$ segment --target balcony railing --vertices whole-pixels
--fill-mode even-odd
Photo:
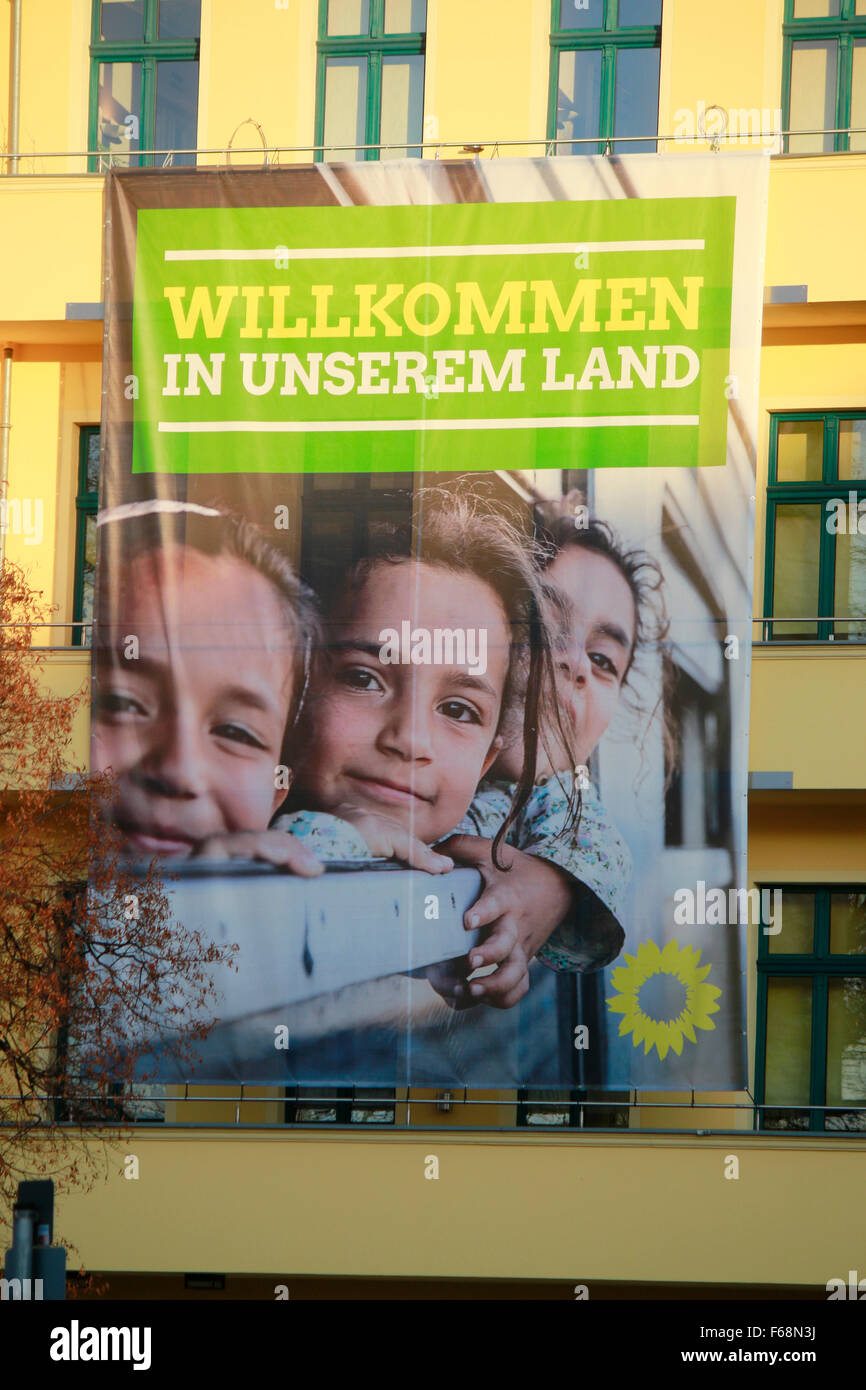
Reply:
[[[855,615],[775,615],[752,619],[753,628],[753,641],[756,645],[807,644],[824,646],[836,642],[845,645],[866,643],[866,614]],[[860,625],[864,630],[860,633],[838,633],[831,631],[824,635],[803,635],[776,630],[792,624],[817,627],[821,623],[839,625],[847,623]],[[755,627],[760,628],[760,637],[754,637]]]
[[[389,151],[430,151],[437,160],[447,151],[478,156],[487,151],[489,159],[515,148],[536,147],[549,156],[564,146],[603,146],[605,155],[614,154],[616,145],[641,143],[657,147],[660,152],[689,145],[719,150],[724,144],[760,145],[771,150],[774,157],[789,159],[824,157],[822,153],[782,153],[782,141],[789,136],[866,135],[866,127],[822,128],[788,129],[664,135],[656,134],[568,137],[529,137],[521,139],[487,138],[449,141],[425,139],[416,142],[328,144],[329,156],[363,154],[374,150],[386,158]],[[237,148],[219,147],[149,148],[119,155],[103,150],[43,150],[0,154],[0,173],[15,177],[102,175],[112,168],[172,167],[176,157],[214,158],[230,166],[238,156],[252,156],[252,162],[268,167],[278,166],[284,157],[291,156],[290,162],[314,162],[322,145],[258,146]],[[49,169],[24,171],[21,165],[41,161],[79,161],[82,168],[54,173]]]
[[[744,1095],[746,1100],[701,1100],[697,1091],[678,1093],[682,1099],[643,1099],[637,1091],[594,1092],[594,1099],[577,1093],[500,1091],[478,1094],[466,1088],[438,1091],[410,1088],[383,1094],[383,1088],[343,1087],[330,1090],[239,1084],[235,1093],[225,1084],[210,1086],[189,1081],[163,1087],[150,1086],[93,1103],[91,1117],[77,1113],[74,1119],[55,1123],[98,1128],[126,1128],[135,1124],[177,1129],[202,1129],[341,1130],[369,1126],[402,1132],[419,1130],[497,1132],[591,1131],[595,1134],[670,1135],[698,1137],[751,1133],[828,1139],[845,1135],[866,1139],[866,1105],[759,1104],[749,1091],[727,1094]],[[0,1095],[0,1105],[38,1108],[44,1119],[55,1106],[61,1115],[72,1099],[69,1093],[62,1097]],[[234,1112],[225,1118],[166,1118],[168,1105]],[[265,1105],[285,1110],[281,1119],[263,1120],[253,1112]],[[683,1123],[653,1123],[653,1112],[678,1113]],[[513,1109],[514,1121],[504,1124],[492,1112]],[[722,1112],[732,1123],[710,1122]],[[447,1123],[435,1116],[448,1113],[452,1117]],[[464,1121],[459,1112],[472,1110]],[[490,1114],[490,1124],[478,1115]]]

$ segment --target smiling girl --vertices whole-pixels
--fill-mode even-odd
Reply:
[[[588,764],[624,698],[631,694],[629,679],[643,650],[663,643],[668,628],[661,569],[645,550],[625,548],[607,522],[594,518],[575,522],[575,493],[543,511],[540,532],[546,615],[554,638],[558,708],[571,736],[563,740],[555,729],[538,756],[535,789],[523,815],[519,833],[525,847],[549,836],[552,827],[563,822],[577,783],[581,793],[580,825],[564,832],[561,863],[587,891],[576,909],[543,944],[538,958],[559,970],[595,970],[609,964],[621,949],[624,898],[631,872],[631,855],[589,777]],[[498,817],[511,796],[520,756],[520,740],[513,728],[505,730],[503,750],[492,769],[491,778],[473,804],[469,817],[479,835],[487,834],[488,816]],[[669,729],[664,728],[666,750],[673,747]]]
[[[294,807],[340,815],[341,809],[389,818],[429,845],[443,839],[462,821],[479,782],[503,747],[502,730],[522,696],[513,802],[496,833],[497,849],[531,793],[540,744],[539,727],[553,687],[552,653],[542,613],[543,595],[529,543],[510,520],[486,506],[481,498],[428,489],[421,492],[416,550],[396,529],[384,528],[374,537],[374,553],[350,570],[328,602],[324,646],[314,670],[311,698],[300,736],[290,803]],[[452,640],[438,644],[439,657],[397,660],[387,635],[405,624],[418,634],[448,634]],[[452,639],[466,632],[467,616],[476,635],[483,634],[484,663],[455,659],[467,644]]]
[[[275,778],[275,768],[284,762],[284,740],[303,702],[316,621],[313,605],[285,557],[250,521],[219,509],[163,500],[119,506],[99,514],[102,577],[94,639],[93,770],[112,773],[117,795],[104,812],[119,827],[130,856],[176,859],[236,851],[255,857],[269,821],[285,794]],[[277,853],[278,861],[304,875],[322,872],[318,861],[295,841]]]
[[[316,669],[290,801],[293,810],[276,825],[312,844],[323,858],[405,857],[394,848],[393,827],[414,841],[445,848],[481,869],[486,890],[467,916],[466,926],[489,928],[453,989],[446,972],[431,972],[433,986],[446,997],[510,1008],[528,989],[528,964],[587,889],[572,875],[573,854],[567,836],[575,827],[576,799],[562,798],[553,815],[527,820],[542,743],[540,730],[556,726],[551,746],[567,748],[572,740],[568,724],[557,719],[552,698],[554,676],[536,553],[527,535],[477,494],[423,490],[414,553],[391,532],[381,535],[376,553],[351,570],[327,606],[326,646]],[[403,630],[431,637],[426,650],[436,651],[435,634],[451,636],[438,649],[468,653],[471,643],[457,641],[468,617],[486,655],[484,663],[428,659],[396,661],[388,634]],[[484,799],[480,836],[474,818],[478,785],[503,748],[503,730],[518,723],[522,729],[512,748],[516,774],[507,795]],[[468,972],[495,966],[495,976],[469,982]]]

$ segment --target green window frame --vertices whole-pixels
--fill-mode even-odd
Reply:
[[[785,153],[828,153],[866,150],[866,3],[862,0],[785,0],[783,32],[783,71],[782,104],[785,134],[783,148]],[[796,109],[792,110],[792,90],[795,58],[801,56],[808,63],[809,52],[819,57],[821,44],[827,45],[828,60],[832,51],[835,57],[835,78],[827,83],[825,91],[825,119],[823,124],[809,124],[808,129],[821,133],[805,134],[791,133],[792,116],[796,118]],[[815,92],[814,71],[804,77],[802,89]],[[817,16],[813,11],[822,9],[832,13]],[[851,135],[852,126],[865,133]],[[826,121],[832,116],[832,128]]]
[[[552,147],[553,153],[657,152],[657,139],[630,139],[622,137],[657,136],[662,0],[552,0],[551,20],[548,139],[563,141],[562,133],[569,119],[563,102],[569,102],[569,110],[578,116],[573,101],[560,87],[564,63],[573,62],[577,84],[577,65],[582,62],[587,83],[598,88],[598,111],[597,132],[586,129],[581,144],[560,143]],[[636,91],[632,62],[643,52],[652,55],[648,95],[654,95],[652,129],[622,129],[634,120],[645,126],[648,109],[635,115],[628,102],[629,93]],[[586,22],[577,18],[586,13]],[[655,22],[631,22],[650,19]]]
[[[359,14],[359,32],[352,34],[329,34],[329,17],[335,17],[337,0],[319,0],[319,14],[315,125],[316,159],[375,160],[380,157],[380,146],[386,143],[385,158],[399,157],[400,151],[413,158],[422,155],[424,83],[426,76],[426,0],[353,0]],[[362,95],[358,97],[357,145],[366,148],[339,148],[352,143],[340,139],[326,144],[326,106],[329,73],[340,68],[357,68]],[[383,141],[383,101],[388,99],[388,74],[406,66],[399,59],[416,60],[412,68],[407,70],[410,103],[405,126],[405,141]],[[394,14],[408,13],[410,20],[424,26],[405,32],[390,32],[387,27]],[[415,99],[414,120],[411,104],[420,84],[420,106]],[[338,0],[343,5],[351,4],[352,0]]]
[[[757,966],[755,1128],[767,1131],[866,1134],[866,884],[819,884],[788,886],[761,885],[770,892],[782,888],[781,930],[772,936],[760,930]]]
[[[852,556],[866,565],[866,442],[855,450],[854,439],[866,438],[866,409],[831,412],[781,412],[770,416],[764,594],[763,641],[866,641],[866,602],[861,604],[861,611],[853,613],[850,593],[846,606],[850,611],[836,614],[837,568],[843,577],[841,542],[848,547],[849,569]],[[813,509],[815,533],[812,563],[817,569],[814,617],[807,613],[775,613],[777,525],[781,508]],[[819,433],[802,429],[810,423],[820,427],[821,443],[813,449],[812,476],[797,481],[785,476],[787,466],[780,467],[780,441]],[[840,478],[840,446],[843,442],[843,474]],[[850,472],[856,476],[844,476],[850,451]],[[857,422],[863,429],[854,433]]]
[[[98,468],[100,441],[100,426],[94,425],[80,427],[76,500],[76,524],[73,601],[73,622],[89,624],[92,620],[93,598],[93,576],[96,516],[98,508]],[[90,626],[72,626],[72,646],[90,646]]]
[[[162,155],[142,152],[172,146],[172,140],[161,141],[160,116],[167,121],[172,111],[179,112],[192,138],[183,140],[177,147],[192,150],[197,144],[198,93],[201,8],[198,0],[92,0],[88,147],[90,172],[101,172],[111,164],[123,167],[151,167],[157,165],[195,165],[195,153]],[[130,67],[131,104],[128,108],[101,85],[100,74],[104,67],[117,64]],[[133,38],[103,38],[103,17],[122,20],[124,10],[131,21],[141,20],[141,36]],[[163,21],[170,32],[172,18],[176,19],[189,14],[188,22],[179,24],[198,31],[185,37],[160,37]],[[175,90],[168,87],[164,100],[158,101],[158,86],[163,77],[170,83],[174,76]],[[107,111],[110,107],[116,119],[109,123]],[[111,147],[114,143],[120,147],[115,153]]]

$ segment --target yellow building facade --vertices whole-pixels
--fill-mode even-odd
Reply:
[[[283,1106],[266,1093],[170,1098],[161,1124],[142,1124],[114,1155],[104,1181],[59,1203],[59,1231],[122,1294],[182,1296],[184,1273],[211,1269],[265,1297],[274,1285],[321,1279],[561,1281],[599,1287],[756,1285],[819,1288],[856,1265],[865,1237],[862,1130],[824,1125],[822,1105],[856,1113],[856,1094],[798,1094],[785,1049],[799,1050],[815,1005],[759,987],[758,929],[749,935],[749,1093],[684,1096],[632,1096],[624,1128],[517,1129],[515,1094],[485,1094],[486,1104],[437,1110],[429,1093],[399,1097],[392,1131],[282,1125]],[[866,15],[854,1],[732,0],[719,11],[698,0],[635,1],[635,18],[657,29],[658,103],[652,132],[662,152],[771,147],[756,490],[749,812],[749,883],[803,890],[802,912],[833,913],[866,891],[866,631],[863,589],[818,577],[797,580],[795,530],[768,527],[768,509],[815,505],[772,489],[786,467],[807,482],[814,450],[847,449],[850,485],[862,497],[866,474],[866,189]],[[103,179],[98,158],[126,145],[104,144],[108,106],[99,107],[100,7],[96,0],[4,0],[0,13],[0,327],[8,394],[8,499],[43,499],[40,525],[7,511],[5,554],[27,568],[56,609],[57,626],[40,632],[54,689],[65,694],[89,681],[89,656],[70,625],[80,616],[82,433],[99,425],[102,384]],[[358,117],[358,145],[412,140],[397,117],[419,84],[424,156],[488,160],[552,152],[551,88],[566,18],[580,36],[585,4],[564,15],[546,0],[406,0],[399,24],[421,23],[423,66],[378,79],[394,106]],[[330,53],[323,0],[202,0],[194,56],[162,61],[195,64],[194,144],[198,165],[257,164],[310,162],[329,138],[325,67]],[[778,1105],[799,1103],[807,1120],[787,1128],[755,1126],[757,1072],[776,1079]],[[142,90],[137,149],[153,148],[161,98]],[[125,22],[157,23],[155,4],[102,5]],[[74,757],[87,762],[87,712],[77,723]],[[814,66],[835,42],[835,86]],[[610,34],[633,0],[602,10]],[[139,1180],[124,1179],[125,1153],[139,1158]],[[793,988],[818,990],[819,964]],[[808,95],[821,80],[830,94],[821,108]],[[830,1021],[821,1056],[841,1045]],[[424,1179],[429,1155],[439,1157],[439,1180]],[[739,1159],[739,1178],[724,1176],[731,1155]],[[864,564],[852,537],[848,567]],[[351,28],[353,5],[333,2]],[[773,1020],[790,1031],[767,1042]],[[839,496],[851,490],[840,463]],[[775,573],[775,608],[764,590]],[[770,533],[782,560],[767,556]],[[832,613],[815,606],[830,593]]]

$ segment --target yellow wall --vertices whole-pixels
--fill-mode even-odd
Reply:
[[[845,300],[866,301],[866,258],[863,254],[862,230],[866,216],[866,155],[847,154],[832,156],[784,159],[771,164],[771,174],[765,283],[769,285],[808,285],[808,302]]]
[[[283,10],[272,3],[239,5],[233,0],[206,0],[203,6],[202,57],[199,114],[199,145],[223,152],[238,124],[250,118],[261,126],[270,147],[311,146],[314,140],[316,31],[317,7],[312,3],[291,4]],[[235,136],[234,147],[258,148],[261,142],[257,131],[248,124]],[[281,164],[310,160],[311,154],[282,155]],[[237,163],[259,163],[253,154],[235,158]],[[223,156],[216,155],[211,162],[226,162]]]
[[[167,1132],[138,1132],[113,1154],[111,1175],[89,1192],[58,1201],[58,1232],[76,1243],[89,1269],[116,1270],[271,1272],[276,1282],[292,1273],[483,1278],[542,1278],[824,1285],[857,1265],[866,1237],[866,1209],[862,1201],[862,1156],[844,1141],[731,1136],[700,1139],[550,1135],[391,1135]],[[138,1180],[122,1176],[127,1153],[139,1159]],[[439,1159],[439,1180],[425,1179],[425,1160],[432,1154]],[[724,1178],[729,1155],[739,1158],[739,1179]]]
[[[468,4],[463,0],[430,0],[428,27],[428,69],[425,96],[425,116],[436,119],[439,140],[486,143],[482,157],[490,156],[495,139],[519,141],[546,135],[549,58],[548,31],[551,10],[547,0],[502,0],[501,5]],[[543,152],[519,146],[501,148],[501,155]],[[460,150],[447,150],[442,154],[453,158]]]
[[[97,176],[74,178],[4,178],[0,187],[2,214],[0,221],[0,311],[0,335],[5,343],[18,341],[18,321],[45,320],[64,321],[68,302],[99,302],[102,298],[103,180]]]
[[[47,154],[80,151],[86,148],[91,0],[23,0],[21,31],[20,173],[58,174],[82,169],[81,161],[49,159]],[[0,107],[5,135],[9,99],[10,68],[8,60],[12,7],[9,3],[0,10]]]
[[[754,882],[775,883],[866,883],[866,791],[862,787],[856,791],[841,793],[804,792],[794,796],[778,792],[766,792],[750,796],[750,876]]]
[[[866,788],[866,733],[863,723],[866,700],[866,653],[858,647],[824,650],[816,645],[800,651],[775,646],[753,653],[749,770],[793,772],[793,789]]]
[[[35,537],[29,537],[9,531],[6,536],[6,556],[29,572],[34,585],[50,596],[53,584],[53,566],[58,518],[55,498],[57,471],[58,434],[56,404],[59,388],[60,367],[58,363],[24,363],[16,365],[12,380],[12,415],[15,425],[10,437],[10,497],[31,503],[34,522],[39,513],[36,509],[40,505],[43,519],[41,545],[30,544]],[[44,632],[39,635],[44,640],[48,634]]]
[[[677,128],[677,110],[696,110],[699,101],[729,109],[778,108],[781,88],[783,0],[766,0],[763,4],[750,0],[730,0],[719,10],[711,11],[704,0],[663,0],[663,38],[662,77],[659,116],[659,133],[672,136]],[[669,73],[669,82],[664,82],[666,61]]]

